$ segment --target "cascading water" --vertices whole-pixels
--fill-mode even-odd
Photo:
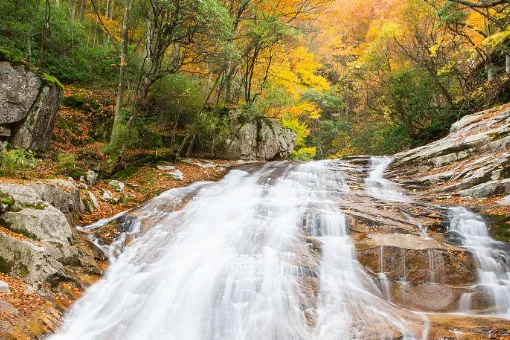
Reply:
[[[60,331],[48,339],[83,340],[169,340],[274,340],[418,339],[427,337],[421,317],[398,309],[383,299],[380,291],[355,258],[353,245],[348,235],[345,215],[338,207],[338,201],[350,191],[342,171],[343,163],[326,161],[297,165],[290,163],[271,163],[252,173],[233,169],[220,183],[200,185],[189,202],[180,209],[157,209],[165,199],[165,194],[143,207],[142,223],[152,223],[152,228],[129,244],[107,271],[104,278],[90,288],[69,312]]]
[[[396,184],[384,178],[384,173],[393,160],[393,157],[372,157],[370,161],[370,171],[369,175],[365,180],[367,187],[367,192],[375,198],[387,201],[403,202],[407,202],[410,200],[401,192]]]
[[[462,207],[453,207],[449,209],[450,221],[449,231],[459,237],[462,245],[472,253],[476,260],[478,268],[478,288],[486,293],[490,296],[492,304],[492,309],[487,312],[510,318],[510,257],[506,244],[496,241],[489,236],[486,224],[480,216]],[[459,311],[464,312],[473,312],[471,309],[471,293],[466,293],[462,296],[459,306]]]
[[[502,242],[498,242],[489,236],[487,226],[480,216],[462,207],[452,207],[448,209],[450,222],[449,232],[459,238],[461,244],[473,254],[478,265],[478,289],[488,294],[491,300],[491,308],[481,311],[475,311],[471,310],[473,292],[463,293],[459,301],[458,311],[462,313],[480,312],[490,315],[496,315],[510,318],[510,258],[508,246]],[[384,173],[392,161],[392,157],[372,157],[370,163],[370,172],[368,177],[365,181],[367,186],[367,192],[375,198],[385,201],[410,202],[409,198],[402,193],[396,184],[384,178]],[[434,250],[428,249],[429,265],[429,282],[434,283],[436,279],[436,263]],[[382,266],[383,260],[383,247],[381,247],[379,281],[384,291],[388,291],[388,282]],[[418,225],[421,234],[424,239],[430,238],[423,226]]]

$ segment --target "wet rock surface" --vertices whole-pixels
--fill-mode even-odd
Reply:
[[[417,327],[422,321],[417,313],[410,316],[406,311],[427,312],[425,319],[430,319],[429,339],[456,339],[459,331],[467,339],[487,339],[494,335],[505,337],[510,329],[510,321],[496,318],[488,319],[483,316],[470,318],[470,322],[451,314],[458,312],[464,297],[469,294],[472,313],[492,313],[493,298],[477,286],[477,262],[473,255],[448,229],[449,217],[446,207],[428,203],[427,197],[399,186],[392,187],[399,192],[396,200],[383,199],[369,189],[380,184],[366,180],[374,170],[369,157],[354,157],[345,160],[328,162],[328,172],[340,174],[327,187],[335,202],[335,206],[344,214],[358,260],[375,285],[367,288],[381,294],[382,298],[399,308],[402,319]],[[312,203],[307,208],[299,238],[292,246],[292,256],[285,258],[285,262],[293,266],[296,273],[299,290],[298,300],[309,327],[313,327],[318,323],[316,311],[320,299],[321,271],[320,259],[324,256],[322,234],[317,234],[316,226],[320,223],[322,207]],[[142,207],[90,231],[106,249],[121,246],[115,250],[116,254],[134,238],[155,227],[173,213],[180,211],[197,193],[198,188],[184,192],[155,198]],[[388,325],[377,325],[377,320],[368,318],[355,327],[365,330],[359,334],[361,339],[400,338],[399,329],[388,329]],[[262,181],[272,182],[298,167],[297,163],[275,163],[274,168]],[[255,172],[262,168],[262,164],[249,164],[238,167],[244,171]],[[487,327],[480,327],[487,319]]]

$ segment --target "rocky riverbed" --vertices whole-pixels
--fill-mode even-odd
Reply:
[[[495,316],[495,307],[490,294],[477,288],[479,261],[461,239],[451,232],[452,212],[450,205],[464,205],[485,216],[491,234],[502,242],[497,244],[503,252],[508,252],[509,183],[510,105],[496,109],[465,117],[454,125],[449,136],[432,144],[396,155],[392,158],[353,157],[328,163],[328,171],[342,175],[330,183],[328,190],[341,192],[335,202],[335,209],[342,213],[359,262],[378,288],[382,299],[398,309],[405,320],[409,310],[420,312],[408,318],[409,324],[418,325],[428,339],[504,339],[510,337],[510,321]],[[60,179],[18,183],[3,181],[0,185],[2,203],[0,217],[0,270],[0,338],[13,339],[36,338],[56,328],[65,309],[79,297],[85,288],[100,277],[110,258],[114,259],[122,249],[134,239],[155,227],[169,212],[182,210],[201,188],[194,186],[181,190],[177,196],[165,194],[119,217],[78,231],[75,225],[119,212],[134,205],[123,205],[125,195],[135,195],[143,189],[135,183],[85,183]],[[319,298],[318,263],[324,248],[322,243],[307,226],[311,222],[303,221],[302,239],[306,247],[296,246],[296,253],[301,254],[295,264],[303,268],[300,303],[304,308],[310,328],[318,322],[313,310]],[[219,178],[230,165],[193,160],[177,166],[163,165],[157,169],[157,177],[168,178],[178,187],[195,180]],[[299,163],[277,164],[265,180],[271,182],[297,167]],[[237,168],[251,174],[264,166],[254,162]],[[185,182],[175,178],[175,169],[184,175]],[[200,172],[200,176],[188,176],[190,168]],[[378,338],[381,334],[374,332],[373,336],[366,335],[364,339]],[[153,189],[158,182],[149,184]],[[454,314],[461,311],[468,314]]]
[[[120,181],[100,180],[93,171],[89,171],[89,176],[81,181],[70,179],[35,180],[5,179],[0,180],[0,339],[35,339],[56,329],[64,312],[82,293],[87,287],[100,278],[108,263],[108,256],[95,245],[76,227],[106,216],[110,216],[139,204],[146,194],[185,185],[195,181],[219,179],[233,164],[226,162],[218,163],[189,159],[173,166],[166,164],[144,170],[153,174],[153,179],[148,182],[134,178],[126,184]],[[178,171],[181,176],[174,177]]]

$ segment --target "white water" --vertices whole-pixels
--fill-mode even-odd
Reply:
[[[476,260],[478,268],[477,272],[478,276],[478,288],[489,295],[491,298],[493,307],[490,313],[510,318],[510,257],[504,244],[493,239],[489,236],[486,224],[480,216],[462,207],[453,207],[449,209],[450,217],[450,222],[449,231],[457,234],[462,239],[462,245],[472,253]],[[464,312],[471,312],[471,294],[464,294],[461,299],[459,306],[459,311]]]
[[[365,180],[367,187],[367,192],[373,197],[382,200],[400,202],[408,202],[411,200],[401,192],[397,184],[384,178],[384,173],[393,160],[393,157],[372,157],[370,161],[370,171],[369,175]]]
[[[373,281],[355,259],[353,245],[348,235],[345,215],[338,210],[336,201],[349,191],[338,162],[315,162],[295,167],[287,163],[271,163],[252,174],[237,170],[231,171],[220,183],[201,186],[192,200],[180,210],[162,210],[165,194],[144,207],[144,221],[151,221],[156,224],[142,236],[131,243],[110,267],[104,278],[89,289],[70,311],[59,333],[48,338],[54,340],[306,340],[389,339],[403,335],[403,339],[426,338],[427,326],[421,335],[422,320],[409,312],[401,313],[384,299]],[[314,250],[313,241],[320,244],[320,250]]]

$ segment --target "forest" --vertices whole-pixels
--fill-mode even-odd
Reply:
[[[92,340],[439,340],[510,339],[510,0],[0,0],[0,339]]]
[[[276,119],[298,134],[292,158],[299,160],[331,158],[357,154],[389,154],[421,145],[445,136],[451,124],[463,116],[510,101],[510,0],[132,0],[0,0],[0,58],[28,64],[54,77],[65,86],[111,92],[115,94],[114,115],[107,117],[106,131],[94,137],[104,143],[103,151],[118,165],[129,148],[164,148],[174,155],[193,152],[206,157],[213,155],[216,147],[232,133],[232,120],[249,121]],[[78,96],[66,96],[63,100],[71,105],[83,99]]]

